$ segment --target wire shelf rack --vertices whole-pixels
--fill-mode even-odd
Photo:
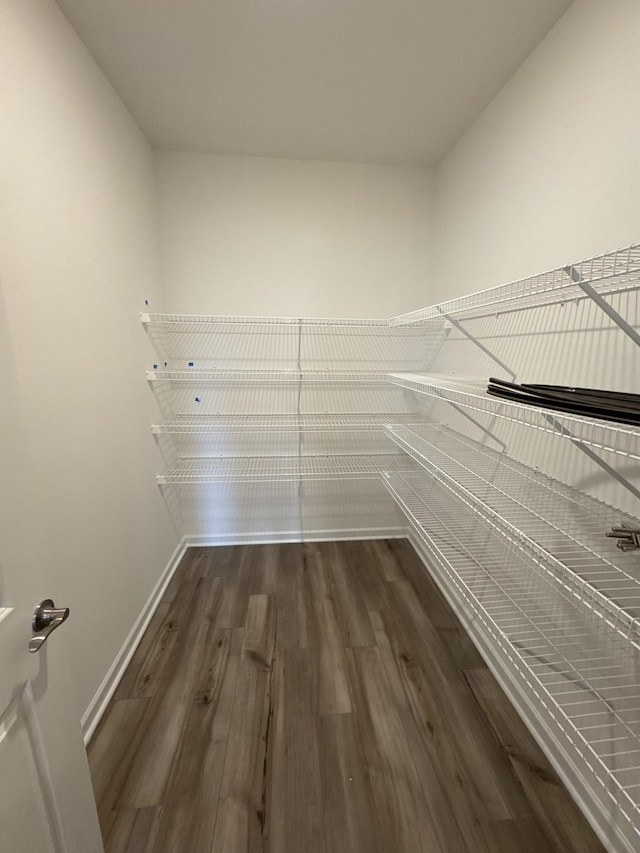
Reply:
[[[486,392],[487,380],[464,378],[453,379],[447,376],[411,374],[390,374],[388,378],[392,384],[429,397],[440,399],[459,406],[579,442],[591,447],[634,459],[640,459],[640,429],[608,421],[585,418],[508,401],[489,396]]]
[[[267,480],[284,481],[288,480],[359,479],[379,479],[382,472],[412,471],[417,469],[416,465],[406,454],[396,453],[388,454],[315,456],[180,458],[156,479],[162,485],[171,483],[192,484],[226,481],[258,481]]]
[[[529,551],[541,571],[640,648],[640,554],[620,552],[613,540],[605,535],[607,530],[622,523],[638,528],[637,519],[502,454],[483,447],[443,426],[432,425],[419,427],[393,426],[386,430],[388,436],[464,504]]]
[[[182,369],[188,367],[204,369],[303,370],[361,370],[396,371],[429,370],[448,333],[445,322],[441,320],[410,326],[391,326],[388,320],[329,319],[178,315],[142,315],[143,325],[158,357],[156,368]]]
[[[386,477],[384,482],[435,565],[436,575],[466,614],[475,632],[489,645],[499,666],[528,706],[532,707],[552,736],[553,749],[561,749],[588,801],[597,805],[617,834],[618,849],[637,851],[640,841],[640,661],[637,649],[591,611],[582,610],[570,593],[536,570],[536,563],[531,554],[511,544],[488,519],[469,515],[456,498],[434,482],[413,474],[397,474]]]
[[[170,434],[199,434],[235,432],[294,432],[373,431],[382,429],[386,425],[397,424],[419,425],[426,420],[414,412],[336,413],[321,414],[251,414],[187,416],[177,416],[164,423],[152,425],[152,432],[157,435]]]
[[[459,318],[471,319],[491,313],[502,313],[509,310],[519,310],[587,298],[577,283],[577,279],[590,285],[599,295],[604,296],[640,288],[640,244],[633,245],[523,279],[394,317],[390,320],[391,324],[403,325],[422,322],[447,315],[455,315]]]
[[[147,371],[147,379],[151,382],[177,382],[193,384],[248,383],[302,383],[306,384],[327,383],[335,384],[340,383],[358,384],[365,383],[387,384],[387,374],[381,371],[319,370],[299,370],[295,369],[265,370],[254,369],[212,370],[194,368],[182,370],[157,370]]]
[[[252,326],[264,332],[265,327],[275,327],[288,330],[295,334],[299,328],[312,329],[319,328],[341,330],[356,334],[358,329],[383,329],[385,334],[398,332],[389,319],[323,318],[272,317],[264,316],[211,315],[161,314],[145,313],[140,315],[143,325],[161,327],[170,332],[195,332],[200,331],[206,334],[225,331],[233,333],[240,327],[244,331],[250,331]]]

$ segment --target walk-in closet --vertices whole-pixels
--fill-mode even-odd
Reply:
[[[0,846],[9,853],[259,853],[635,853],[640,847],[640,123],[640,8],[634,0],[447,0],[314,3],[303,0],[187,0],[179,4],[133,0],[0,0],[0,401]]]

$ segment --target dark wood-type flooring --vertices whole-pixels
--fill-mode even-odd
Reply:
[[[106,849],[112,853],[259,853],[501,853],[593,853],[604,850],[532,739],[406,540],[371,541],[189,549],[176,573],[90,745],[89,757]]]

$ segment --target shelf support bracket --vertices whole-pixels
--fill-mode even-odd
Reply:
[[[592,449],[573,436],[571,432],[553,417],[549,415],[544,415],[545,419],[560,433],[566,437],[581,451],[632,494],[640,499],[640,491],[602,458]],[[602,309],[634,342],[640,346],[640,336],[588,283],[584,282],[573,266],[565,267],[565,271],[578,286],[599,305]],[[515,380],[516,374],[480,341],[463,327],[461,323],[452,316],[444,312],[438,307],[439,312],[456,328],[483,351]],[[506,445],[494,436],[488,429],[458,406],[448,401],[458,411],[470,420],[478,427],[506,450]]]
[[[507,365],[494,354],[477,338],[471,333],[456,319],[451,315],[444,313],[438,306],[438,310],[447,321],[448,321],[465,336],[502,368],[505,372],[511,376],[513,381],[515,381],[516,375]]]
[[[553,417],[543,413],[545,420],[549,423],[561,434],[568,438],[572,444],[584,453],[607,473],[638,499],[640,497],[640,491],[614,468],[604,460],[590,447],[573,436],[571,432]]]
[[[576,439],[568,429],[551,416],[545,415],[545,419],[560,433],[566,437],[580,450],[631,493],[636,497],[640,499],[640,491],[587,445]],[[574,267],[570,266],[564,268],[566,272],[571,278],[636,344],[640,346],[640,336],[594,289],[589,283],[584,281]],[[450,315],[438,308],[441,314],[456,328],[505,370],[515,380],[516,374],[487,348],[484,344],[464,328],[460,322]],[[471,420],[481,429],[497,441],[496,437],[472,417],[463,412],[461,408],[454,406],[459,411]]]
[[[640,490],[631,483],[603,459],[590,447],[574,437],[571,431],[550,415],[542,412],[544,419],[560,434],[567,438],[575,447],[581,451],[632,494],[637,498],[640,498]],[[508,447],[479,421],[464,411],[462,407],[442,397],[457,411],[468,419],[483,432],[502,447],[505,452]]]
[[[442,398],[455,410],[470,421],[486,435],[495,442],[502,447],[504,453],[507,449],[507,445],[501,440],[490,430],[479,421],[464,410],[463,408],[452,401]]]
[[[636,345],[640,346],[640,334],[610,305],[606,301],[592,286],[589,282],[583,280],[581,276],[573,266],[568,266],[563,269],[575,284],[577,284],[588,297],[597,304],[600,308]]]

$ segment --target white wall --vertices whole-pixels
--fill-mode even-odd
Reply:
[[[51,654],[66,657],[72,671],[79,717],[84,712],[175,547],[175,538],[153,477],[160,464],[149,430],[155,409],[142,372],[152,357],[138,318],[145,299],[160,308],[153,160],[151,150],[125,109],[52,0],[0,0],[0,104],[0,290],[25,413],[23,428],[33,456],[20,473],[32,483],[32,510],[20,534],[34,541],[48,580],[41,594],[71,608],[71,618],[55,638]]]
[[[438,168],[436,189],[437,243],[436,299],[440,300],[506,282],[640,240],[640,113],[637,108],[640,89],[640,4],[635,0],[577,0]]]
[[[160,200],[162,258],[167,310],[180,313],[241,314],[281,316],[386,317],[428,302],[427,286],[432,260],[432,170],[423,169],[166,152],[156,155]]]

